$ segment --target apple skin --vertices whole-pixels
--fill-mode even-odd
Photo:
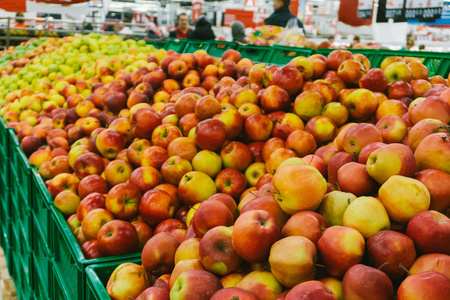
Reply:
[[[222,284],[217,277],[210,273],[206,271],[202,270],[189,270],[179,275],[172,288],[170,292],[170,299],[187,300],[208,300],[219,290],[223,288]]]
[[[332,276],[342,278],[347,270],[354,265],[361,263],[364,254],[365,242],[363,236],[355,229],[349,227],[337,226],[332,226],[325,230],[318,242],[318,251],[328,273]],[[348,241],[351,241],[351,247],[349,247]]]
[[[201,239],[199,238],[188,238],[183,241],[179,246],[176,251],[174,261],[175,265],[179,262],[183,260],[196,259],[200,259],[199,250],[199,246]]]
[[[343,147],[345,151],[354,155],[358,156],[362,149],[367,145],[371,143],[378,142],[384,142],[381,134],[377,127],[371,124],[361,123],[356,125],[349,128],[346,133],[343,140]]]
[[[414,178],[418,180],[424,184],[427,188],[430,193],[431,202],[429,210],[435,210],[441,212],[443,212],[450,208],[450,174],[438,170],[430,169],[426,169],[417,173]]]
[[[413,95],[413,90],[411,86],[408,82],[402,81],[396,81],[389,83],[387,91],[388,91],[388,98],[391,99],[400,99],[404,97],[412,97]]]
[[[341,191],[351,193],[359,197],[360,196],[373,194],[376,186],[376,182],[369,175],[366,168],[366,165],[360,163],[354,162],[350,162],[339,168],[338,173],[337,179]]]
[[[349,111],[350,115],[354,120],[363,121],[368,119],[373,116],[376,111],[378,107],[378,100],[376,96],[372,91],[365,89],[356,89],[355,91],[351,92],[348,96],[344,102],[341,98],[341,103],[346,106]]]
[[[113,214],[115,218],[126,220],[129,220],[133,218],[138,214],[139,210],[139,205],[141,197],[141,193],[138,187],[132,184],[128,183],[122,183],[113,187],[108,193],[105,203],[105,207]]]
[[[280,207],[276,201],[274,200],[272,196],[264,196],[260,197],[257,197],[249,202],[242,206],[240,213],[242,214],[248,211],[255,210],[264,210],[270,213],[274,217],[277,224],[279,228],[283,228],[286,223],[288,216]]]
[[[244,175],[236,169],[228,168],[224,169],[218,173],[215,180],[215,184],[218,192],[227,194],[231,196],[237,200],[245,190],[247,186],[247,181]]]
[[[99,152],[106,158],[110,159],[114,159],[119,152],[124,149],[125,145],[125,140],[123,135],[119,131],[111,129],[106,129],[99,133],[96,140],[96,145]]]
[[[84,237],[88,240],[92,240],[97,239],[98,233],[102,226],[110,221],[115,220],[113,216],[108,210],[101,208],[97,208],[88,212],[84,217],[81,222],[81,227]]]
[[[126,299],[129,297],[136,298],[145,290],[149,287],[151,283],[148,275],[143,267],[133,263],[123,263],[117,267],[111,275],[106,286],[106,289],[109,295],[113,299]]]
[[[301,90],[303,83],[303,77],[300,71],[296,68],[292,66],[286,65],[276,70],[273,75],[273,81],[274,85],[280,86],[286,90],[291,97],[296,94]]]
[[[270,248],[274,242],[280,239],[281,233],[280,229],[277,225],[272,215],[266,211],[260,210],[255,210],[253,211],[249,211],[239,216],[234,225],[232,236],[232,245],[236,252],[245,260],[249,262],[261,262],[266,260],[269,256]]]
[[[248,300],[257,300],[256,296],[255,296],[251,293],[243,289],[234,287],[227,287],[229,288],[225,288],[218,291],[212,296],[210,300],[227,300],[231,299]]]
[[[359,86],[360,88],[364,88],[370,90],[374,92],[383,92],[387,89],[388,82],[387,78],[385,74],[382,70],[377,68],[375,68],[368,70],[359,80]]]
[[[397,300],[422,299],[427,299],[444,300],[450,298],[450,280],[442,274],[434,271],[428,271],[421,273],[412,275],[407,277],[400,285],[397,292]]]
[[[428,118],[436,119],[441,121],[447,124],[450,122],[450,105],[446,101],[439,97],[431,96],[426,98],[415,106],[409,111],[411,120],[414,125],[421,120]]]
[[[199,259],[191,259],[189,260],[185,260],[181,261],[177,264],[175,266],[171,274],[170,275],[169,287],[171,288],[173,287],[175,282],[179,275],[187,271],[194,270],[205,270],[205,269]]]
[[[162,288],[153,286],[148,288],[141,293],[136,299],[137,300],[170,300],[170,298],[169,291]]]
[[[260,104],[264,111],[268,113],[276,111],[285,111],[289,110],[290,106],[290,97],[287,91],[277,85],[273,85],[265,89],[262,95],[260,100]]]
[[[286,224],[282,228],[282,237],[293,236],[299,236],[306,237],[316,245],[323,232],[327,227],[327,223],[324,217],[316,212],[307,211],[303,211],[297,213],[290,217]]]
[[[382,136],[384,142],[388,144],[391,143],[401,143],[405,138],[408,134],[408,130],[407,126],[403,120],[399,117],[394,115],[388,115],[379,119],[376,125]]]
[[[254,271],[246,275],[235,287],[241,288],[248,291],[254,295],[258,299],[276,299],[277,296],[280,295],[283,290],[282,286],[276,279],[271,272],[263,270],[257,270],[259,271]]]
[[[252,162],[252,153],[247,145],[243,143],[236,141],[232,141],[223,147],[220,153],[222,160],[224,168],[233,168],[238,170],[244,172],[247,168]]]
[[[391,220],[403,224],[408,223],[414,215],[422,211],[426,211],[429,207],[430,203],[430,195],[425,185],[419,181],[414,179],[398,175],[391,176],[379,189],[379,197],[387,211]]]
[[[209,230],[202,238],[199,244],[199,254],[202,265],[210,272],[217,275],[223,276],[232,272],[239,268],[242,262],[242,258],[236,253],[232,246],[231,238],[233,229],[230,227],[218,226]]]
[[[56,196],[54,200],[54,204],[61,212],[66,217],[71,215],[75,213],[77,209],[81,200],[79,196],[77,194],[70,190],[66,190],[61,192]]]
[[[193,171],[185,174],[182,178],[178,187],[178,195],[185,205],[193,205],[204,201],[217,192],[216,184],[214,182],[208,175],[202,172],[197,171]]]
[[[326,285],[319,281],[311,280],[312,281],[307,281],[299,284],[292,288],[287,294],[285,300],[306,299],[314,299],[333,300],[337,300],[337,299],[332,290],[327,287]]]
[[[409,222],[406,231],[407,234],[414,242],[419,253],[440,253],[450,255],[450,219],[443,214],[432,210],[418,212]]]
[[[426,254],[421,256],[416,259],[409,269],[411,275],[421,273],[427,271],[435,271],[441,273],[450,279],[450,256],[443,254],[436,253],[432,254]]]
[[[130,118],[130,124],[134,129],[134,133],[137,138],[151,140],[151,135],[154,129],[162,123],[162,119],[160,115],[153,109],[149,107],[143,107],[134,111]]]
[[[405,145],[397,143],[392,143],[381,148],[374,150],[369,157],[366,164],[367,171],[371,177],[375,179],[378,183],[382,184],[388,180],[392,175],[400,175],[408,177],[413,177],[416,172],[416,162],[413,153],[409,147]]]
[[[153,189],[145,193],[142,197],[139,206],[139,210],[140,216],[144,222],[152,226],[158,224],[166,219],[172,218],[179,206],[179,204],[170,194],[166,192],[161,190]]]
[[[148,240],[144,247],[142,251],[142,264],[146,271],[152,275],[156,276],[160,276],[164,274],[170,273],[173,269],[174,265],[174,259],[175,253],[179,245],[178,241],[168,233],[164,232],[161,232]]]
[[[381,268],[380,270],[387,274],[391,280],[395,282],[402,279],[406,273],[399,265],[403,265],[407,269],[412,265],[416,258],[416,253],[413,240],[403,233],[389,230],[383,230],[371,236],[366,243],[368,253],[374,267],[377,268]],[[384,263],[389,262],[388,265]]]
[[[368,144],[362,148],[359,154],[358,159],[358,163],[360,163],[366,165],[368,159],[371,153],[377,149],[378,149],[385,146],[387,144],[380,142],[376,142]]]
[[[83,199],[90,194],[93,193],[107,194],[108,192],[108,187],[106,181],[99,175],[94,174],[85,177],[81,180],[78,186],[78,195],[79,195],[81,199]]]
[[[314,210],[318,208],[326,191],[326,181],[317,169],[309,166],[299,165],[287,165],[277,170],[273,179],[273,185],[277,194],[275,198],[283,210],[287,213],[291,215],[303,210]],[[302,182],[302,184],[297,183]]]
[[[165,182],[178,186],[181,179],[187,172],[193,171],[191,163],[187,160],[179,156],[172,156],[165,161],[161,167],[161,175]]]
[[[139,189],[142,194],[152,189],[163,181],[159,171],[152,167],[139,167],[132,172],[130,177],[129,182],[139,188]]]
[[[351,193],[347,193],[340,191],[333,191],[326,194],[323,199],[320,208],[320,215],[325,219],[327,226],[337,226],[335,225],[342,226],[343,224],[343,215],[345,211],[352,201],[354,201],[357,197]]]
[[[424,138],[417,148],[414,154],[415,160],[416,158],[417,170],[420,171],[426,169],[434,169],[442,171],[450,175],[450,165],[446,162],[450,161],[450,151],[447,150],[450,149],[449,139],[446,133],[433,133]]]
[[[94,209],[99,208],[105,208],[105,202],[106,198],[103,194],[97,193],[91,193],[82,200],[79,204],[77,208],[77,216],[80,221],[84,220],[83,219],[87,214],[89,212]]]
[[[354,86],[358,85],[360,78],[366,73],[366,69],[364,67],[359,61],[352,59],[344,61],[340,64],[338,69],[337,71],[337,75],[349,86]]]
[[[335,50],[331,52],[330,53],[326,60],[326,64],[328,68],[329,69],[334,70],[338,70],[339,66],[345,61],[351,59],[353,59],[353,55],[350,51],[346,50]]]
[[[414,152],[422,140],[429,135],[433,133],[444,132],[444,129],[438,129],[438,127],[446,124],[439,120],[427,118],[419,121],[410,128],[409,131],[407,141],[408,139],[408,145],[411,149]]]
[[[220,149],[225,141],[226,137],[226,130],[225,125],[222,121],[215,119],[208,119],[198,123],[197,128],[195,135],[195,141],[200,148],[206,150],[216,151]]]
[[[121,220],[112,220],[101,227],[97,238],[98,242],[98,246],[101,253],[106,256],[111,256],[127,254],[137,251],[138,247],[138,235],[137,231],[133,225],[128,222]]]
[[[202,237],[210,230],[215,227],[220,226],[232,226],[234,218],[227,206],[221,202],[212,200],[207,200],[201,203],[201,204],[195,212],[193,217],[191,221],[194,231],[198,237]]]
[[[101,157],[97,154],[91,152],[87,152],[89,153],[82,154],[75,160],[73,168],[74,168],[74,172],[79,178],[83,178],[93,174],[99,175],[104,171],[105,167],[104,163]]]
[[[291,236],[282,239],[274,243],[271,248],[269,259],[272,273],[279,282],[284,286],[290,288],[302,282],[314,279],[314,273],[315,269],[314,262],[316,258],[316,247],[309,239],[299,236]]]
[[[393,284],[387,275],[378,269],[360,264],[353,266],[346,272],[342,281],[342,297],[345,299],[360,299],[365,297],[370,293],[370,299],[379,300],[391,299],[393,295]]]
[[[271,137],[274,124],[267,115],[252,115],[245,120],[245,125],[244,125],[246,136],[252,141],[266,141]]]

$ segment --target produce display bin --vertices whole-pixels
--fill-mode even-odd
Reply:
[[[153,40],[151,41],[146,41],[147,44],[149,44],[153,45],[156,49],[160,49],[164,48],[164,50],[167,44],[167,40]]]
[[[86,268],[87,280],[86,300],[101,300],[110,299],[110,298],[106,290],[106,286],[110,276],[116,268],[118,266],[123,263],[129,262],[139,264],[141,264],[141,258],[137,259],[133,259],[124,261],[119,261],[107,263],[92,265]]]
[[[57,229],[52,236],[52,242],[50,247],[54,254],[52,262],[53,278],[50,283],[57,287],[54,291],[50,292],[54,297],[54,299],[81,300],[85,300],[86,284],[86,274],[85,270],[87,266],[94,264],[99,264],[109,262],[128,260],[140,258],[141,252],[126,255],[106,257],[97,259],[86,259],[81,250],[67,224],[63,216],[60,212],[53,204],[48,207],[51,211],[53,219]],[[67,294],[67,298],[60,297],[60,293]]]
[[[271,62],[269,60],[272,55],[273,50],[273,46],[260,46],[246,45],[240,44],[242,45],[238,45],[237,49],[241,54],[242,58],[248,58],[257,63],[267,63]]]
[[[236,42],[216,41],[210,41],[209,43],[210,45],[208,50],[208,54],[219,58],[222,57],[223,53],[229,49],[236,49],[238,45]]]
[[[188,40],[184,49],[183,48],[183,53],[193,53],[198,50],[203,50],[207,51],[210,45],[209,41],[205,41],[189,40],[189,42]]]
[[[287,46],[278,45],[274,45],[273,47],[272,45],[273,50],[270,57],[268,59],[270,63],[280,65],[284,65],[288,63],[294,58],[298,56],[302,56],[307,57],[315,53],[314,49],[308,48],[293,47]]]
[[[0,187],[7,187],[7,184],[9,180],[9,162],[8,158],[9,154],[8,148],[9,134],[9,130],[6,126],[2,118],[0,118],[0,174]],[[3,198],[2,191],[0,191],[0,197]]]
[[[164,48],[166,50],[174,50],[175,52],[182,53],[185,47],[186,47],[187,41],[186,39],[169,39],[166,44]]]
[[[33,290],[32,289],[32,277],[30,271],[32,267],[32,262],[31,255],[23,255],[22,248],[24,247],[22,238],[21,236],[17,236],[15,232],[11,231],[12,266],[13,271],[12,276],[14,280],[15,285],[19,300],[20,299],[32,299]]]
[[[52,256],[49,249],[48,242],[44,237],[38,225],[38,222],[33,215],[32,238],[32,248],[33,250],[32,255],[33,267],[32,271],[33,281],[33,290],[34,290],[36,299],[48,299],[49,293],[49,285],[51,276],[52,260]]]
[[[367,57],[370,62],[371,62],[372,66],[370,67],[374,67],[373,64],[375,63],[378,50],[376,49],[356,49],[348,48],[350,49],[344,48],[341,50],[347,50],[353,53],[354,54],[362,54]],[[316,54],[321,54],[327,56],[333,51],[339,49],[322,48],[320,48],[314,52],[318,53]]]
[[[372,66],[379,68],[381,64],[384,59],[390,56],[411,57],[420,58],[421,62],[428,68],[430,77],[437,75],[440,75],[447,79],[450,71],[450,53],[436,52],[415,51],[401,50],[397,51],[382,49],[378,49],[375,61]]]

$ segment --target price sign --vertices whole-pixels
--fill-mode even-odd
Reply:
[[[192,3],[192,21],[195,22],[199,19],[202,13],[202,2],[196,1]]]
[[[371,0],[359,0],[358,3],[358,18],[361,19],[371,19],[372,15],[373,5],[373,1]]]
[[[393,19],[394,22],[406,22],[405,11],[405,0],[379,0],[379,3],[377,17],[377,22],[381,23],[386,22],[390,19]]]
[[[443,0],[407,0],[406,2],[405,13],[406,19],[417,19],[421,22],[433,22],[437,19],[441,18],[443,5]]]

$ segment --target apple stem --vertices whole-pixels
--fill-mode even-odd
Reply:
[[[379,270],[380,270],[385,266],[391,263],[388,261],[387,261],[381,265],[378,269]]]
[[[128,298],[128,299],[133,300],[135,300],[135,298],[129,297]]]
[[[403,266],[404,265],[400,263],[399,266],[402,270],[404,270],[408,275],[412,275],[411,274],[407,268]]]
[[[313,264],[318,267],[325,268],[325,265],[321,264],[319,264],[315,263],[317,264]]]
[[[448,125],[441,125],[436,128],[437,130],[441,129],[445,129],[447,132],[447,136],[442,138],[444,139],[442,140],[445,140],[449,138],[450,136],[450,126]]]

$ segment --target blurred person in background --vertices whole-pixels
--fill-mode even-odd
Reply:
[[[211,24],[208,20],[205,15],[201,15],[195,24],[195,29],[190,31],[187,37],[188,39],[203,40],[211,40],[215,39],[215,35],[212,29],[212,25]]]
[[[301,21],[295,16],[293,15],[289,9],[290,4],[290,0],[273,0],[273,6],[274,10],[273,14],[268,17],[265,21],[265,25],[272,25],[281,27],[285,28],[289,20],[293,18],[297,19],[297,24],[300,29],[303,29],[303,25]]]
[[[14,24],[13,28],[25,28],[29,27],[24,24],[24,20],[22,19],[18,19],[20,18],[24,18],[24,13],[22,12],[18,12],[17,14],[16,12],[15,26]]]
[[[125,19],[124,19],[122,24],[119,25],[119,27],[120,31],[118,32],[119,34],[124,36],[125,39],[128,39],[133,38],[134,34],[134,33],[130,27],[129,28],[129,23],[131,23],[131,19],[127,19],[129,18]]]
[[[245,28],[244,24],[240,21],[234,21],[231,26],[232,38],[233,41],[241,43],[244,43],[245,36]]]
[[[190,31],[189,24],[189,18],[187,14],[186,13],[182,13],[178,15],[177,22],[177,26],[174,30],[169,32],[169,37],[172,38],[178,38],[182,39],[187,38],[188,35]]]
[[[159,30],[155,23],[153,22],[149,22],[146,27],[146,31],[147,35],[146,37],[151,40],[159,39],[161,38],[159,34]]]
[[[425,50],[425,46],[426,45],[423,44],[419,45],[419,49],[420,51],[424,51]]]

